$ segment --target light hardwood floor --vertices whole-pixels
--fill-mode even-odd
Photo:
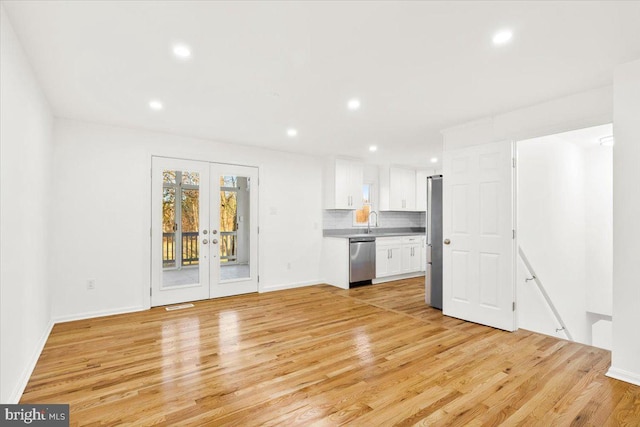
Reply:
[[[145,425],[156,424],[187,426],[222,425],[252,426],[265,425],[342,425],[365,426],[397,425],[450,426],[463,425],[608,426],[640,426],[640,388],[603,376],[610,363],[610,352],[522,330],[509,333],[447,317],[424,305],[423,279],[419,278],[347,290],[325,285],[197,302],[193,308],[167,312],[162,307],[143,312],[55,325],[22,399],[23,403],[70,403],[72,425]]]

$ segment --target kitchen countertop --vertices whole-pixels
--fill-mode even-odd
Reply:
[[[343,238],[366,237],[383,237],[406,236],[418,235],[422,236],[425,235],[425,227],[419,227],[389,228],[375,228],[371,228],[371,233],[366,233],[366,229],[355,228],[345,229],[327,229],[323,230],[323,237]]]

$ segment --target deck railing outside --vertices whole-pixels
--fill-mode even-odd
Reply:
[[[199,262],[199,257],[198,232],[182,232],[182,258],[181,266],[197,265]],[[232,262],[236,260],[237,240],[236,232],[221,232],[220,239],[220,258],[222,262]],[[163,244],[162,248],[163,256],[163,267],[167,268],[176,267],[176,262],[175,256],[176,252],[176,232],[167,232],[163,234]]]
[[[237,232],[224,232],[224,231],[220,233],[220,258],[221,262],[230,263],[235,262],[237,258]]]
[[[197,265],[199,261],[198,244],[198,232],[182,232],[182,266]],[[175,267],[176,242],[175,237],[176,233],[172,232],[167,233],[163,233],[163,267]]]

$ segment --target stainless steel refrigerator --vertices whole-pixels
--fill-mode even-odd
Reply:
[[[443,213],[442,206],[443,202],[442,195],[442,175],[435,175],[427,178],[427,201],[426,224],[426,239],[427,243],[426,254],[426,268],[425,299],[426,303],[435,308],[442,310],[443,293],[442,289],[443,283],[443,245]]]

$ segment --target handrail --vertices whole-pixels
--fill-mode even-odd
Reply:
[[[560,325],[561,327],[560,329],[556,329],[556,333],[560,330],[564,331],[567,337],[570,341],[574,341],[574,340],[567,327],[547,292],[542,283],[533,269],[521,246],[518,247],[520,256],[525,266],[529,272],[533,277],[525,280],[528,281],[533,280],[536,284],[546,301]]]

